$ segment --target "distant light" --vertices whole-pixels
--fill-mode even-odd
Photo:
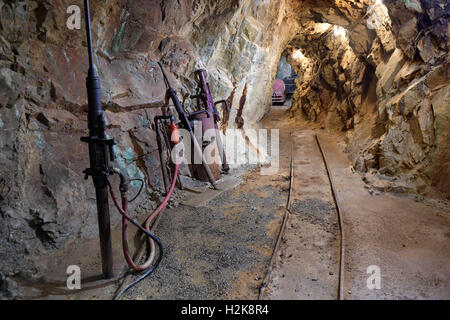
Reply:
[[[346,35],[346,31],[343,27],[339,26],[334,26],[334,35],[338,37],[340,36],[344,36]]]
[[[292,57],[296,60],[301,60],[305,58],[305,57],[301,50],[299,49],[298,49],[293,53]]]

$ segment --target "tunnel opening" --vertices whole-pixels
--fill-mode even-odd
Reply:
[[[305,30],[297,34],[284,49],[280,63],[286,59],[295,74],[302,75],[295,80],[296,84],[290,112],[293,117],[297,111],[308,120],[319,123],[326,128],[342,131],[351,129],[353,124],[349,122],[356,112],[356,107],[352,101],[352,93],[355,97],[358,93],[354,93],[354,85],[351,81],[356,69],[361,67],[358,57],[351,48],[347,30],[341,26],[327,23],[314,23]],[[363,91],[368,91],[368,83],[364,87]],[[369,68],[367,74],[374,70]],[[367,82],[368,75],[363,79]],[[361,95],[365,97],[367,92]]]
[[[432,29],[434,24],[418,13],[416,24],[411,20],[411,27],[399,27],[400,21],[406,22],[412,16],[399,17],[399,9],[390,1],[372,1],[367,7],[358,9],[354,13],[354,19],[349,22],[320,12],[317,8],[298,27],[295,34],[290,37],[282,48],[275,78],[278,78],[283,64],[288,63],[299,76],[296,80],[296,89],[292,97],[288,112],[292,118],[299,117],[308,121],[312,127],[318,126],[331,133],[345,136],[346,151],[353,164],[353,168],[364,176],[369,173],[383,179],[400,181],[398,189],[414,192],[422,192],[427,188],[421,183],[429,184],[429,170],[424,169],[433,157],[435,134],[431,124],[435,116],[429,98],[425,99],[426,108],[422,109],[420,101],[406,100],[418,92],[424,92],[422,82],[430,73],[418,66],[434,61],[436,66],[441,63],[426,56],[425,42],[431,46],[434,40],[430,37],[413,50],[414,45],[400,34],[410,28],[417,30],[422,29],[425,22]],[[414,152],[420,154],[419,158],[426,159],[421,165],[411,165]],[[400,138],[402,129],[409,132]],[[406,5],[417,8],[424,4]],[[404,103],[415,105],[405,109]],[[433,28],[439,28],[436,21]],[[398,139],[404,141],[397,144]]]
[[[297,88],[297,81],[298,75],[292,66],[288,59],[290,54],[285,50],[281,55],[280,59],[277,66],[275,78],[274,83],[272,86],[272,105],[285,105],[290,106],[292,97]],[[282,97],[280,103],[280,98],[278,96]]]

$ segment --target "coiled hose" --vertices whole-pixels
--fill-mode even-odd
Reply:
[[[119,292],[113,300],[118,300],[127,290],[151,274],[158,266],[162,259],[163,253],[163,248],[162,244],[159,239],[148,230],[140,225],[135,219],[129,217],[128,212],[128,200],[126,197],[122,197],[122,208],[118,201],[113,192],[111,185],[109,184],[111,196],[116,207],[123,217],[122,222],[123,227],[128,224],[128,220],[148,236],[152,243],[156,242],[159,248],[159,255],[154,265],[150,268],[141,276]],[[128,245],[126,245],[126,250],[124,246],[124,252],[126,260],[130,267],[134,268],[130,265],[129,261],[133,262],[128,253]],[[127,244],[127,237],[121,242]],[[153,255],[154,258],[154,252]]]
[[[158,266],[161,261],[163,254],[163,246],[159,239],[150,232],[150,227],[152,222],[163,210],[166,206],[174,190],[177,179],[179,166],[177,161],[175,161],[175,169],[170,189],[162,202],[158,207],[147,219],[145,223],[145,228],[140,225],[137,221],[131,218],[128,214],[128,202],[127,194],[129,181],[123,173],[116,169],[113,171],[120,176],[120,188],[122,200],[122,205],[121,207],[112,189],[111,185],[108,181],[111,196],[116,207],[123,217],[122,220],[122,243],[124,256],[130,268],[136,271],[145,271],[143,274],[124,288],[114,297],[114,300],[119,300],[122,295],[129,289],[150,275]],[[128,234],[127,229],[129,221],[141,230],[148,236],[147,240],[150,247],[150,253],[148,259],[142,264],[135,264],[129,253],[128,240]],[[172,143],[176,144],[179,143],[176,124],[172,123],[172,132],[171,137]],[[151,266],[156,254],[155,241],[159,248],[159,254],[158,258],[153,266]]]

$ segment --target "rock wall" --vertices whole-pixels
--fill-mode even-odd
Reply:
[[[286,57],[282,55],[280,58],[280,60],[277,67],[276,78],[279,79],[283,79],[287,77],[290,77],[292,72],[292,68],[291,64],[287,62],[287,58]]]
[[[243,128],[242,143],[256,144],[247,134],[269,110],[271,102],[271,87],[282,51],[301,49],[305,59],[289,60],[301,77],[291,114],[320,122],[331,129],[347,131],[349,140],[348,149],[358,170],[365,171],[373,168],[390,175],[405,175],[448,191],[449,176],[448,133],[448,4],[444,1],[384,1],[387,7],[372,6],[374,1],[364,0],[254,0],[92,0],[91,5],[95,59],[102,82],[102,99],[108,126],[108,133],[117,139],[117,165],[131,176],[145,178],[147,193],[129,208],[140,216],[154,208],[159,199],[162,186],[154,132],[150,129],[153,117],[169,107],[165,94],[166,89],[156,61],[162,62],[186,109],[193,110],[195,106],[188,96],[194,91],[193,70],[207,68],[214,98],[227,99],[231,104],[231,115],[225,115],[221,129]],[[92,182],[84,180],[82,172],[88,165],[87,145],[78,140],[87,134],[87,103],[85,85],[87,58],[83,13],[81,9],[81,30],[67,29],[67,8],[73,4],[83,8],[81,0],[0,1],[0,291],[9,293],[7,277],[38,275],[40,261],[72,242],[97,236],[97,227]],[[348,31],[339,39],[330,35],[335,25],[344,27]],[[113,225],[119,221],[119,215],[111,214]]]
[[[325,128],[346,133],[348,144],[347,149],[356,169],[363,173],[376,171],[379,177],[390,181],[393,189],[403,192],[428,192],[435,193],[436,189],[445,195],[450,196],[449,176],[450,172],[448,149],[449,101],[448,18],[450,7],[446,1],[396,1],[392,0],[359,8],[346,1],[354,11],[344,11],[342,22],[330,14],[330,9],[315,7],[315,17],[303,22],[303,30],[291,42],[287,50],[292,53],[299,47],[305,55],[300,60],[291,58],[291,63],[305,76],[299,79],[298,87],[291,112],[293,116],[301,115],[307,119],[321,123]]]
[[[116,139],[117,165],[132,177],[144,178],[146,182],[146,196],[142,196],[129,208],[138,215],[149,212],[159,201],[162,185],[155,137],[151,125],[154,117],[168,107],[162,75],[156,63],[161,60],[187,111],[195,107],[189,97],[194,91],[193,70],[206,68],[215,99],[227,99],[231,105],[231,114],[224,117],[223,131],[235,127],[244,129],[243,143],[255,143],[245,137],[245,130],[254,127],[270,106],[270,89],[280,55],[295,29],[293,10],[287,1],[189,0],[103,0],[91,2],[92,29],[96,63],[101,78],[103,103],[109,134]],[[79,139],[87,134],[87,102],[85,84],[87,57],[82,1],[56,0],[24,1],[0,1],[0,187],[0,291],[9,294],[7,277],[40,275],[39,261],[72,242],[97,237],[97,226],[94,190],[91,181],[85,181],[82,171],[88,166],[88,146]],[[65,24],[73,12],[66,12],[70,5],[78,5],[81,10],[81,29],[70,30]],[[120,216],[111,209],[112,224],[118,223]]]

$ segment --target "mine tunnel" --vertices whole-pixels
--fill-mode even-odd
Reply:
[[[83,1],[50,0],[44,1],[0,1],[0,298],[9,299],[271,300],[450,299],[450,135],[448,28],[450,5],[446,0],[216,0],[125,0]]]

